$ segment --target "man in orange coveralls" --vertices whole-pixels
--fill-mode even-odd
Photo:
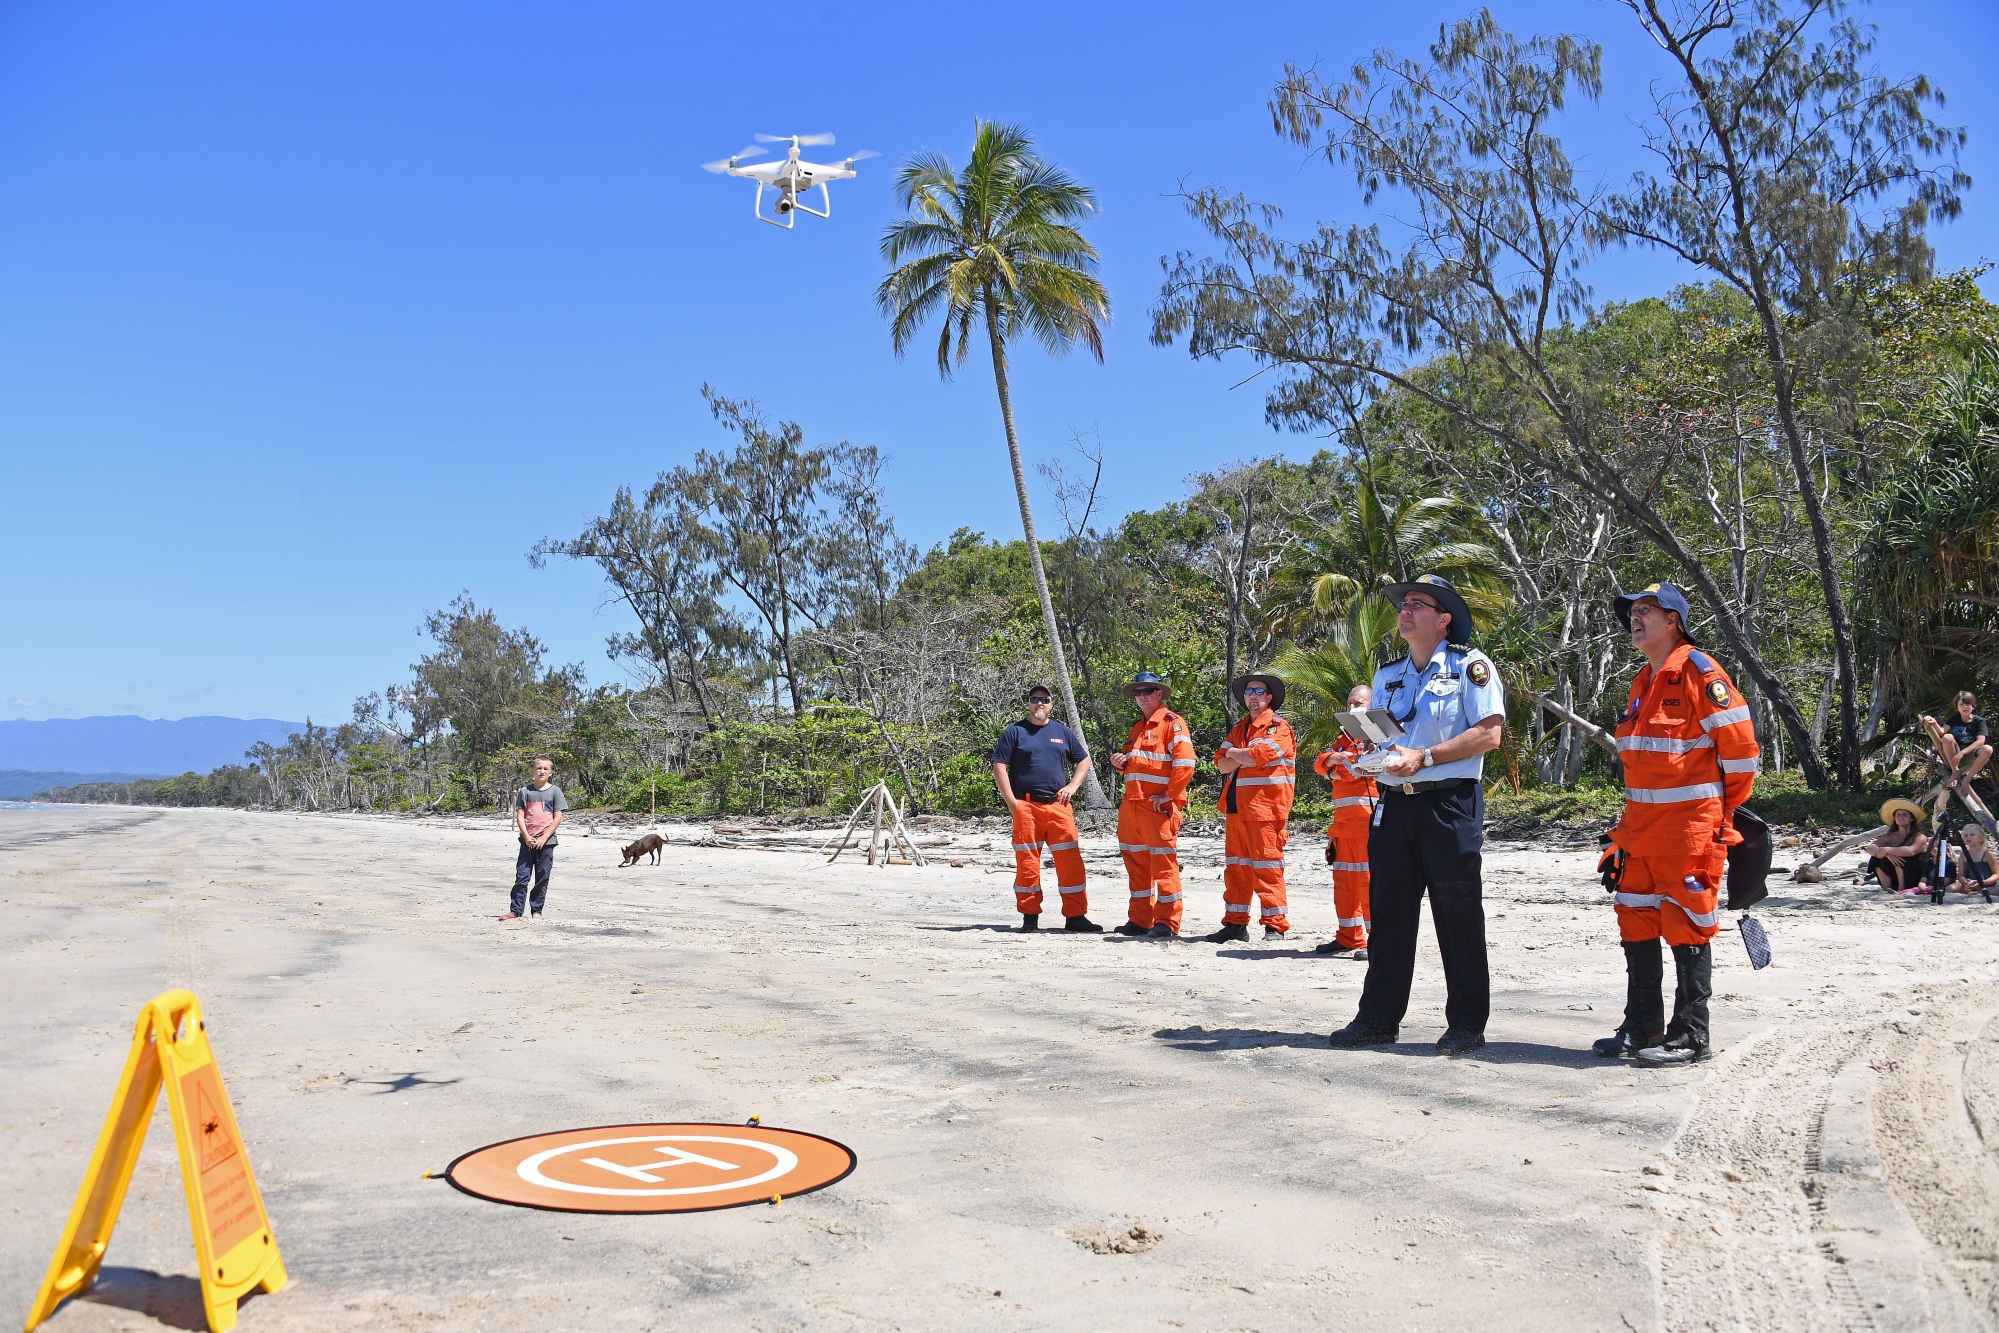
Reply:
[[[1723,669],[1688,638],[1689,604],[1673,584],[1657,583],[1617,598],[1614,606],[1646,663],[1632,683],[1626,712],[1615,733],[1626,782],[1626,804],[1598,870],[1613,891],[1629,976],[1625,1017],[1617,1033],[1594,1044],[1598,1056],[1632,1055],[1643,1065],[1691,1064],[1708,1057],[1711,944],[1719,923],[1718,889],[1724,880],[1728,847],[1742,840],[1733,826],[1733,812],[1749,798],[1761,758],[1748,707]],[[1661,938],[1670,946],[1677,975],[1671,1024],[1663,1020]]]
[[[1118,822],[1118,841],[1129,878],[1129,921],[1117,928],[1119,934],[1171,938],[1177,936],[1183,915],[1182,892],[1176,838],[1184,819],[1187,792],[1195,772],[1196,758],[1185,720],[1164,706],[1171,690],[1155,673],[1140,670],[1122,691],[1138,705],[1143,717],[1130,729],[1124,749],[1111,755],[1110,764],[1125,780]]]
[[[1328,829],[1327,861],[1331,864],[1338,928],[1336,938],[1316,947],[1320,954],[1347,954],[1357,960],[1368,960],[1369,892],[1368,835],[1373,810],[1380,796],[1374,778],[1356,775],[1347,764],[1373,747],[1342,734],[1332,748],[1318,754],[1314,770],[1331,781],[1335,817]],[[1370,685],[1357,685],[1348,696],[1348,712],[1366,711],[1373,699]]]
[[[1284,702],[1285,684],[1275,675],[1252,673],[1236,679],[1229,687],[1244,711],[1214,758],[1224,778],[1217,806],[1225,814],[1224,912],[1222,928],[1204,939],[1216,943],[1246,940],[1252,896],[1260,901],[1259,914],[1267,940],[1287,934],[1285,859],[1288,817],[1294,801],[1297,740],[1291,725],[1275,711]]]

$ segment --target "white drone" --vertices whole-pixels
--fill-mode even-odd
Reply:
[[[834,166],[800,160],[800,147],[833,144],[835,136],[831,133],[785,136],[774,136],[759,133],[754,136],[759,143],[789,143],[789,149],[784,160],[741,167],[742,158],[764,155],[768,150],[752,145],[723,160],[701,164],[709,172],[756,180],[758,189],[752,208],[758,220],[790,230],[794,225],[797,211],[824,218],[830,217],[830,196],[828,182],[856,177],[855,162],[880,155],[867,149],[854,154]],[[767,185],[779,192],[775,207],[778,218],[766,217],[761,210],[762,196]],[[824,208],[815,210],[799,198],[815,187],[820,190]]]

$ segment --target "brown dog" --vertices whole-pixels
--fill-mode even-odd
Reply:
[[[640,858],[650,853],[653,865],[660,862],[662,849],[666,846],[666,840],[656,832],[646,835],[623,849],[624,860],[620,862],[622,867],[637,864]]]

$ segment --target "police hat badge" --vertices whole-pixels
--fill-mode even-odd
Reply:
[[[1772,960],[1770,946],[1764,927],[1754,918],[1746,915],[1741,918],[1739,931],[1750,959],[1753,970],[1760,970],[1769,965]]]

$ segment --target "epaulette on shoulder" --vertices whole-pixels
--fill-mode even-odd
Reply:
[[[1687,659],[1704,675],[1710,674],[1717,670],[1717,666],[1711,658],[1698,649],[1690,649]]]
[[[1381,669],[1386,670],[1403,664],[1409,661],[1409,653],[1405,653],[1387,662]]]

